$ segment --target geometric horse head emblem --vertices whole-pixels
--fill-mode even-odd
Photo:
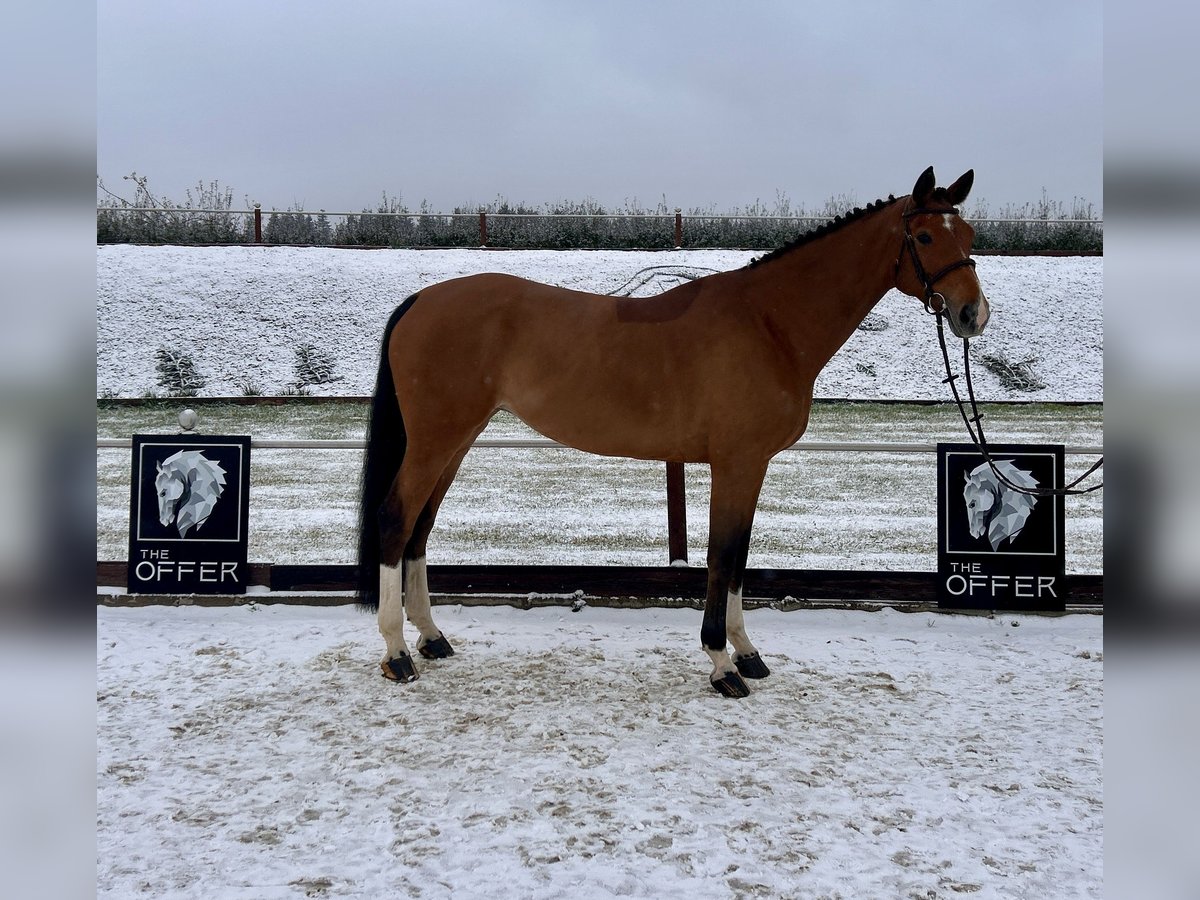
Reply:
[[[966,482],[964,490],[970,533],[973,538],[981,538],[985,533],[994,552],[1005,539],[1011,541],[1019,535],[1037,502],[1037,497],[1014,490],[998,479],[986,461],[964,477]],[[1005,478],[1024,488],[1035,488],[1039,483],[1029,472],[1018,469],[1011,460],[998,460],[995,464]]]
[[[199,529],[209,517],[225,488],[225,472],[219,464],[204,457],[199,450],[181,450],[157,465],[155,486],[158,499],[160,523],[168,527],[174,520],[181,538],[192,528]]]

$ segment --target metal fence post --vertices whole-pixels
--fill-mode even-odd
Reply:
[[[684,464],[679,462],[666,462],[666,469],[669,561],[672,565],[688,565],[685,486],[684,475]]]
[[[487,213],[483,210],[479,210],[479,223],[480,247],[486,247],[488,238],[487,231]]]
[[[261,208],[259,203],[254,203],[254,237],[255,243],[262,243],[262,225]]]
[[[680,249],[682,246],[682,221],[681,208],[675,208],[675,231],[674,236],[676,249]]]

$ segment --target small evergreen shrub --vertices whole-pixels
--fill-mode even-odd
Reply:
[[[168,348],[159,348],[155,354],[156,362],[157,384],[168,396],[185,397],[194,397],[206,383],[206,378],[198,371],[190,354],[176,349]]]
[[[295,385],[299,387],[324,384],[340,380],[341,376],[334,375],[335,363],[333,356],[311,344],[301,344],[295,348],[295,359],[294,363]]]

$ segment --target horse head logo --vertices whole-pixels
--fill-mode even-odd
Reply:
[[[994,552],[1004,540],[1012,541],[1020,534],[1037,501],[1036,497],[1012,489],[999,480],[986,461],[964,477],[966,482],[964,490],[970,534],[974,539],[986,535]],[[1029,472],[1018,469],[1011,460],[998,460],[995,465],[1005,478],[1017,485],[1027,488],[1037,487],[1038,482]]]
[[[218,462],[207,459],[199,450],[181,450],[157,465],[155,487],[158,500],[160,521],[163,526],[170,526],[174,521],[181,539],[193,528],[198,530],[208,518],[225,489],[225,472]]]

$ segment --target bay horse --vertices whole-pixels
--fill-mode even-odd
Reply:
[[[712,661],[711,686],[726,697],[748,696],[746,681],[770,674],[745,629],[741,594],[757,500],[770,459],[799,439],[807,427],[816,376],[881,298],[893,288],[923,300],[928,311],[943,315],[961,338],[981,334],[990,313],[970,256],[975,231],[958,213],[975,177],[970,170],[947,188],[937,188],[932,166],[919,176],[911,195],[880,200],[828,223],[741,268],[696,279],[646,299],[595,295],[495,273],[460,277],[425,288],[403,301],[387,321],[367,434],[360,516],[360,606],[378,612],[378,626],[387,648],[381,666],[384,677],[406,683],[419,677],[403,635],[405,613],[419,632],[417,651],[427,659],[447,657],[455,652],[432,619],[424,556],[437,512],[469,448],[498,410],[507,410],[547,437],[587,453],[709,465],[711,470],[707,592],[701,631],[701,645]]]

